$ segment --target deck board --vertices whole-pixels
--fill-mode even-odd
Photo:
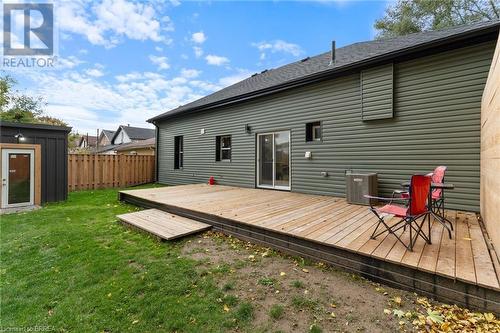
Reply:
[[[117,218],[125,223],[148,232],[162,239],[170,240],[206,230],[212,227],[211,225],[203,223],[155,209],[147,209],[141,211],[118,215]]]
[[[427,244],[422,238],[418,238],[413,251],[409,251],[392,235],[385,233],[374,239],[369,239],[378,220],[371,214],[366,206],[348,204],[343,198],[278,191],[240,188],[225,186],[212,186],[199,184],[182,186],[124,191],[122,192],[141,199],[153,201],[162,204],[227,219],[232,222],[269,230],[293,237],[310,241],[426,272],[499,290],[499,280],[482,231],[474,213],[447,211],[447,216],[455,225],[452,239],[448,239],[448,234],[437,221],[431,221],[432,244]],[[162,227],[158,221],[160,211],[154,211],[141,215],[139,220],[151,227],[159,228],[168,234],[175,231],[171,225]],[[406,231],[401,229],[397,232],[405,242],[409,241],[408,227]],[[190,222],[177,229],[185,231],[194,225]],[[388,223],[393,224],[397,222],[397,218],[390,218]],[[428,227],[426,222],[423,229],[427,232]]]

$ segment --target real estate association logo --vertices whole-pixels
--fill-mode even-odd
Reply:
[[[2,68],[53,68],[56,60],[56,34],[54,20],[54,3],[3,3],[2,7],[3,27],[3,49]]]

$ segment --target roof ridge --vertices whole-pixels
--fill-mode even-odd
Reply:
[[[336,62],[334,66],[330,66],[329,51],[312,56],[306,61],[298,60],[247,78],[200,98],[158,115],[147,120],[151,122],[169,116],[192,110],[215,106],[225,103],[231,103],[265,93],[271,93],[277,90],[300,84],[305,84],[311,80],[325,77],[331,73],[337,73],[348,68],[352,69],[386,59],[391,59],[401,55],[410,53],[448,43],[461,38],[469,38],[478,33],[487,34],[499,29],[500,20],[478,22],[441,29],[424,31],[401,36],[397,36],[367,41],[356,42],[336,49]]]

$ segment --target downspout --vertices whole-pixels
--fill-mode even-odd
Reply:
[[[158,183],[159,173],[158,165],[159,165],[158,161],[159,149],[158,151],[159,133],[159,128],[156,122],[154,121],[153,123],[155,127],[155,183]]]

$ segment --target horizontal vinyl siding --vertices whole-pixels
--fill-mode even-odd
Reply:
[[[361,71],[361,88],[362,110],[362,119],[366,121],[393,118],[393,85],[394,79],[393,72],[393,63],[390,64]]]
[[[379,173],[379,190],[386,195],[414,173],[425,173],[442,164],[449,166],[446,180],[455,184],[456,190],[446,192],[449,208],[478,211],[479,207],[479,169],[480,103],[495,44],[490,42],[475,46],[394,64],[394,119],[362,121],[360,82],[359,73],[279,93],[209,112],[203,112],[176,118],[160,123],[159,156],[159,182],[167,184],[183,184],[205,182],[213,175],[220,184],[248,187],[255,187],[255,151],[256,133],[283,130],[291,130],[292,164],[292,191],[339,196],[345,195],[345,171],[349,169]],[[232,135],[232,162],[215,162],[215,137],[219,135]],[[184,169],[173,170],[173,137],[177,135],[184,135]],[[322,121],[322,142],[305,142],[305,123]],[[305,151],[312,151],[313,160],[305,160]],[[252,130],[250,134],[245,133],[245,124],[249,124]],[[330,175],[325,178],[320,175],[323,170]],[[199,134],[204,127],[205,135]]]

